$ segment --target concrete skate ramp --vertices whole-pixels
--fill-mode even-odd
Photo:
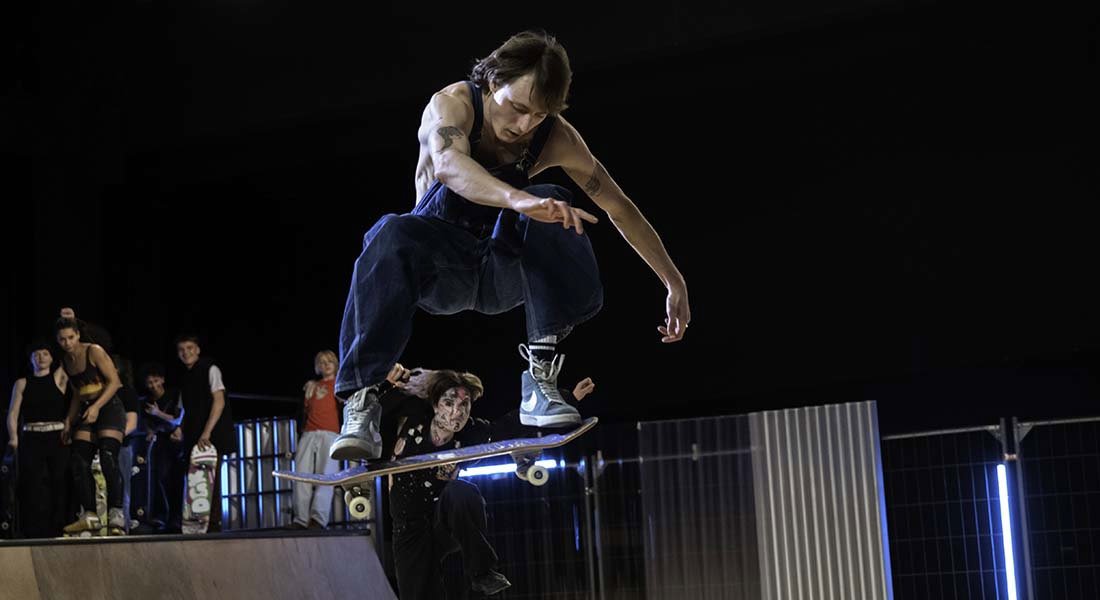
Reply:
[[[26,600],[85,599],[89,600],[170,599],[188,600],[239,599],[331,599],[396,600],[379,562],[371,538],[366,535],[292,535],[259,537],[242,534],[203,537],[161,536],[39,542],[29,545],[14,545],[10,542],[0,545],[0,598]]]

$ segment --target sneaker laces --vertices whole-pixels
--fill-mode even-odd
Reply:
[[[564,363],[565,354],[557,354],[549,361],[543,361],[534,356],[525,344],[519,344],[520,356],[529,361],[529,371],[538,386],[540,391],[550,402],[565,403],[557,387],[557,380]]]
[[[348,400],[345,407],[345,430],[348,432],[355,432],[361,429],[367,417],[367,411],[363,410],[366,390],[362,389],[353,394]]]
[[[353,435],[359,434],[369,427],[370,415],[371,411],[367,409],[367,398],[371,393],[371,387],[360,389],[347,400],[345,407],[345,415],[343,431]]]

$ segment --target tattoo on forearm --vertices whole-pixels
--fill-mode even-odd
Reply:
[[[465,134],[458,128],[453,126],[445,126],[438,129],[437,132],[444,140],[441,150],[445,150],[449,148],[453,145],[453,139],[457,137],[461,137]]]
[[[584,190],[588,195],[589,197],[593,198],[599,195],[602,189],[600,181],[598,177],[598,167],[593,170],[593,172],[591,176],[584,186]]]

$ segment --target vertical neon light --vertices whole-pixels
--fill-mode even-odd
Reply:
[[[1012,528],[1010,515],[1006,465],[1000,464],[997,468],[1000,503],[1001,521],[1008,595],[1008,600],[1017,600],[1017,591],[1013,547]]]

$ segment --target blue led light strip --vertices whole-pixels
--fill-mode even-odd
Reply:
[[[1000,463],[997,467],[1002,533],[1007,584],[1008,600],[1017,600],[1017,591],[1015,567],[1013,551],[1013,543],[1011,519],[1009,507],[1009,503],[1006,466]]]
[[[501,464],[473,467],[460,470],[459,477],[473,477],[509,473],[513,473],[517,467],[514,463],[510,462]],[[564,468],[564,461],[561,462],[547,459],[538,461],[535,463],[548,469]]]

